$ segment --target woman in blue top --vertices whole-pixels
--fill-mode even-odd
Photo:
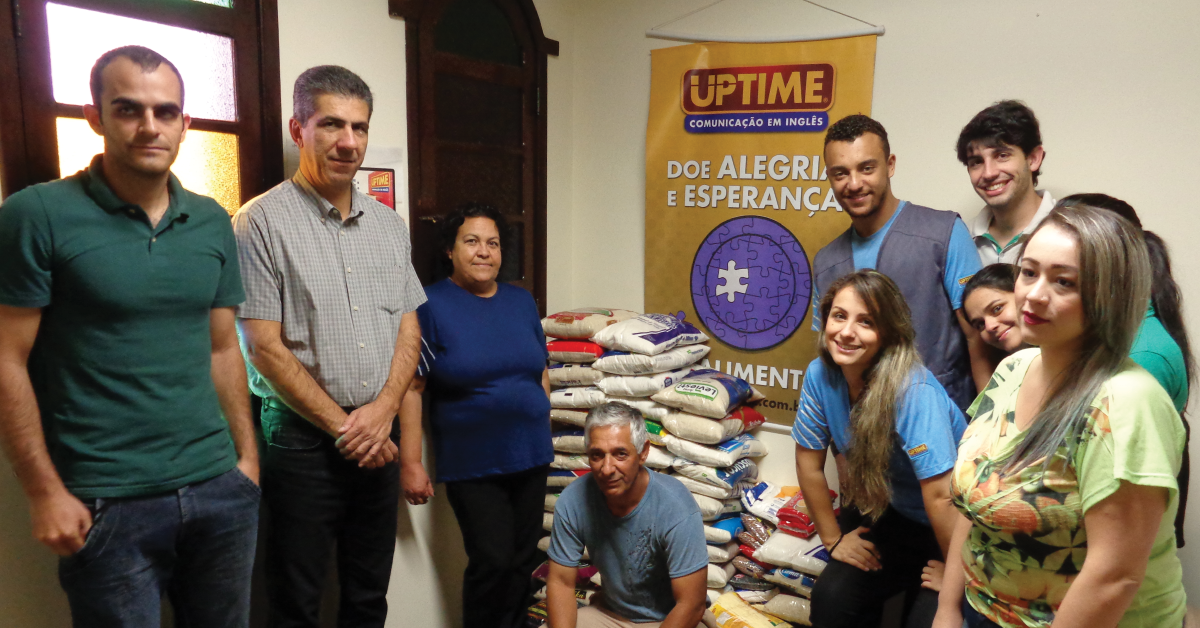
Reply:
[[[950,499],[949,482],[959,439],[966,427],[964,416],[919,358],[909,308],[894,282],[875,270],[861,270],[837,280],[822,299],[818,314],[822,321],[820,356],[807,367],[794,429],[798,480],[810,515],[831,559],[812,590],[812,623],[818,628],[878,626],[884,601],[900,591],[908,592],[905,611],[908,627],[930,627],[937,608],[937,594],[921,587],[923,569],[932,560],[942,560],[958,516]],[[827,449],[831,444],[846,456],[844,477],[839,477],[843,504],[840,515],[835,516],[824,471]]]
[[[504,230],[504,216],[490,206],[468,203],[446,218],[443,249],[453,267],[452,276],[426,288],[428,301],[417,310],[422,332],[421,362],[401,407],[401,484],[409,504],[424,504],[435,493],[421,461],[423,392],[428,392],[432,445],[436,463],[436,482],[446,482],[446,493],[460,527],[469,561],[463,580],[463,627],[513,628],[524,623],[525,610],[532,601],[531,574],[538,564],[537,543],[541,530],[548,465],[552,459],[545,341],[535,300],[525,289],[496,281],[501,265],[500,233]]]

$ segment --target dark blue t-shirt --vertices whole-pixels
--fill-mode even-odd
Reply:
[[[522,471],[552,462],[553,452],[550,438],[549,401],[541,383],[548,356],[537,307],[531,295],[522,288],[500,282],[494,296],[485,298],[473,295],[447,279],[425,288],[428,301],[417,309],[422,332],[422,349],[417,375],[427,377],[437,482],[457,481]]]

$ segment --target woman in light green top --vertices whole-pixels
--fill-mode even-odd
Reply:
[[[1139,228],[1112,213],[1085,206],[1058,206],[1035,231],[1023,252],[1015,292],[1023,338],[1035,347],[1007,357],[969,412],[974,417],[961,441],[950,491],[965,517],[957,527],[950,547],[957,558],[946,570],[935,626],[939,628],[979,627],[1135,627],[1182,626],[1185,608],[1181,566],[1175,554],[1174,516],[1178,501],[1177,475],[1184,443],[1184,427],[1168,396],[1152,375],[1126,358],[1149,299],[1149,260]]]

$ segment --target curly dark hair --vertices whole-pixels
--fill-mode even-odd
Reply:
[[[824,145],[836,141],[853,142],[865,133],[871,133],[876,135],[881,139],[886,157],[891,155],[887,132],[879,122],[865,115],[859,114],[852,114],[839,120],[829,127],[825,136]]]
[[[469,218],[484,217],[492,220],[501,236],[502,244],[507,227],[507,221],[501,212],[492,205],[476,202],[467,202],[462,204],[445,216],[441,226],[439,248],[440,253],[439,258],[447,277],[453,272],[452,265],[446,254],[454,249],[459,229]]]
[[[956,146],[958,160],[966,166],[973,143],[978,147],[998,148],[1002,146],[1016,146],[1027,156],[1042,143],[1039,123],[1033,111],[1025,104],[1016,100],[1004,100],[987,107],[974,116],[961,131]],[[1036,185],[1042,169],[1039,165],[1039,169],[1032,172],[1032,182]]]

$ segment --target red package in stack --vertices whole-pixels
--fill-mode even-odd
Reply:
[[[810,518],[801,493],[798,493],[788,501],[778,512],[779,523],[778,529],[788,534],[801,538],[808,538],[815,533],[815,524]],[[837,493],[830,490],[831,501],[836,505]],[[840,509],[835,507],[835,516]]]

